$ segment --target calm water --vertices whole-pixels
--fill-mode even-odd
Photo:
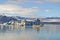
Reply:
[[[59,25],[55,24],[56,25],[52,24],[45,24],[44,26],[37,29],[33,28],[23,28],[25,27],[19,28],[10,28],[10,29],[5,27],[1,29],[0,27],[0,40],[60,40],[60,25],[58,24]]]

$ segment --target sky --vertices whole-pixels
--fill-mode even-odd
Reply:
[[[4,15],[2,14],[9,16],[18,16],[31,17],[60,17],[60,0],[0,0],[0,14]]]

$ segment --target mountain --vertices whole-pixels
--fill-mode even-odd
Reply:
[[[46,24],[60,24],[60,17],[45,17],[47,18],[42,18],[42,22]]]
[[[15,16],[20,19],[24,19],[33,20],[37,18],[31,18],[23,17]]]
[[[18,21],[26,19],[29,20],[33,20],[37,18],[29,18],[17,16],[10,16],[0,15],[0,23],[4,23],[8,22],[12,20],[14,21]],[[43,20],[40,22],[60,22],[60,17],[48,17],[44,18],[39,18]]]
[[[32,20],[36,18],[29,18],[17,16],[10,16],[0,15],[0,23],[5,23],[11,21],[11,20],[15,21],[24,20],[22,19],[27,19]]]
[[[18,19],[11,17],[0,15],[0,23],[3,23],[8,22],[12,20],[17,21],[17,20]]]
[[[47,17],[44,19],[60,19],[60,17]]]

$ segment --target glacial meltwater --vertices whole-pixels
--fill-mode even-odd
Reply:
[[[43,27],[37,28],[27,27],[29,28],[21,27],[21,28],[17,26],[13,26],[12,28],[11,25],[9,29],[9,27],[1,27],[0,25],[0,40],[60,40],[60,24],[44,24]]]

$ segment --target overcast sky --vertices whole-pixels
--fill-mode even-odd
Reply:
[[[4,13],[5,15],[12,16],[10,15],[15,16],[20,16],[33,17],[60,17],[60,0],[0,0],[0,14],[3,14]]]

